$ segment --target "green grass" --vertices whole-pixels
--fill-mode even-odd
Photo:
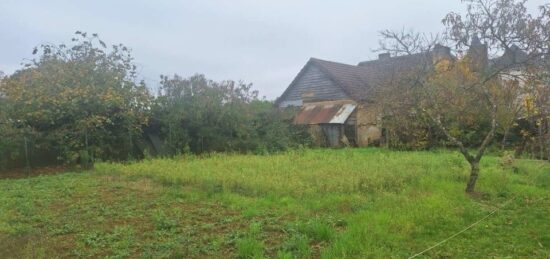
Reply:
[[[550,258],[550,164],[538,161],[517,160],[515,164],[503,167],[498,157],[484,157],[477,189],[479,194],[472,198],[464,193],[469,166],[457,152],[396,152],[380,149],[345,149],[340,150],[303,150],[268,156],[218,154],[207,157],[188,157],[148,160],[131,164],[97,164],[95,171],[15,180],[0,180],[0,258],[102,257],[175,258],[211,257],[254,258],[367,258],[408,257],[429,247],[466,227],[501,206],[506,205],[486,220],[446,243],[426,253],[423,257],[515,257]]]

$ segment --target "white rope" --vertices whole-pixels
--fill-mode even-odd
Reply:
[[[460,231],[445,239],[426,249],[414,255],[409,257],[409,259],[417,257],[441,245],[451,239],[470,229],[491,216],[504,207],[514,199],[512,198],[505,203],[500,207],[496,209],[484,217],[477,221]]]

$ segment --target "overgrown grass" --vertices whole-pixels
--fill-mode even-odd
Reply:
[[[341,150],[302,150],[268,156],[218,154],[207,157],[183,157],[175,159],[155,159],[132,164],[99,164],[93,172],[68,174],[28,179],[0,181],[0,257],[103,256],[128,257],[178,257],[301,258],[320,257],[327,258],[408,257],[444,239],[504,205],[502,209],[475,227],[423,255],[430,257],[549,257],[550,251],[550,165],[539,161],[518,160],[512,165],[501,166],[499,157],[486,157],[482,162],[482,170],[477,189],[481,194],[471,198],[464,193],[469,166],[457,152],[396,152],[380,149],[346,149]]]

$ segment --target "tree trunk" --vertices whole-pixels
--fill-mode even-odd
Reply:
[[[475,189],[476,182],[479,175],[479,161],[472,161],[471,163],[470,161],[471,168],[470,177],[466,188],[466,192],[469,193],[473,193]]]

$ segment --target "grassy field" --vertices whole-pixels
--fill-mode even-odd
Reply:
[[[192,157],[150,160],[131,164],[98,164],[93,172],[71,173],[26,179],[0,180],[0,258],[102,257],[175,258],[233,257],[246,258],[367,258],[408,257],[427,248],[461,230],[499,208],[497,212],[472,228],[420,257],[459,257],[464,258],[509,257],[550,258],[550,165],[546,162],[519,160],[512,165],[502,166],[498,157],[484,157],[476,197],[469,197],[464,192],[469,168],[459,154],[450,152],[395,152],[379,149],[346,149],[342,150],[304,150],[269,156],[239,155],[214,155],[202,158]]]

